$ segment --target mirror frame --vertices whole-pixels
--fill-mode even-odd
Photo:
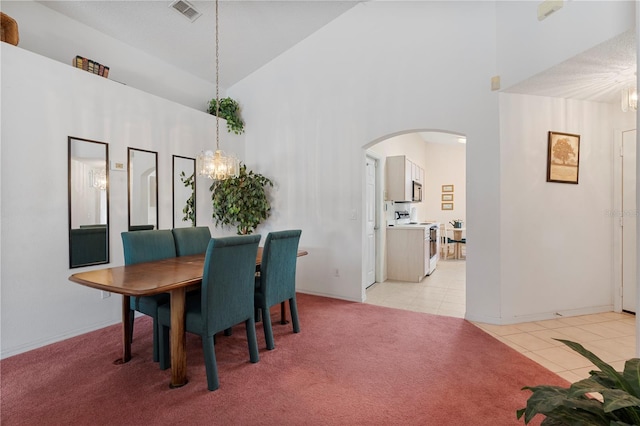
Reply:
[[[176,216],[178,213],[176,210],[177,206],[176,193],[176,180],[179,179],[184,184],[180,175],[176,174],[185,170],[177,170],[176,164],[178,160],[188,160],[193,162],[192,171],[193,169],[193,191],[192,195],[193,199],[193,221],[190,227],[195,227],[197,222],[197,214],[196,210],[197,200],[197,189],[196,168],[196,162],[195,158],[173,155],[172,158],[172,196],[173,200],[172,205],[173,219],[173,228],[176,228]],[[184,209],[179,210],[184,214]]]
[[[154,155],[155,170],[156,176],[155,195],[155,224],[153,229],[159,229],[159,209],[158,188],[159,184],[158,161],[158,153],[155,151],[146,150],[137,148],[127,147],[127,164],[128,168],[127,173],[127,191],[128,213],[128,231],[137,230],[138,227],[145,227],[147,224],[139,225],[134,225],[132,230],[131,218],[132,208],[131,198],[132,196],[132,164],[131,157],[132,151],[144,152]]]
[[[110,237],[109,212],[110,188],[109,163],[109,143],[71,136],[68,136],[68,227],[69,261],[69,269],[94,265],[106,264],[110,262]],[[98,144],[104,146],[105,183],[106,199],[105,205],[106,211],[106,224],[105,259],[93,262],[89,262],[74,264],[73,259],[73,236],[72,229],[73,222],[72,205],[72,146],[75,141],[80,141],[88,143]]]

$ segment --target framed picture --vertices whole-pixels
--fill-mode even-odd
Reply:
[[[444,210],[453,210],[453,203],[441,203],[441,209]]]
[[[579,168],[580,135],[549,131],[548,138],[547,182],[569,183],[578,184]]]
[[[451,185],[442,185],[442,191],[443,193],[454,192],[454,185],[450,184]]]
[[[442,194],[441,199],[443,201],[453,201],[453,197],[455,196],[451,193],[452,194]]]

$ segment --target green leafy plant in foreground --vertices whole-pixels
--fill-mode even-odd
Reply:
[[[619,372],[579,344],[568,340],[556,339],[586,358],[601,370],[590,370],[590,377],[571,384],[569,388],[564,388],[557,386],[543,385],[523,388],[533,392],[527,401],[526,407],[516,411],[518,420],[524,415],[524,421],[527,425],[537,413],[547,417],[542,421],[541,426],[577,425],[605,425],[609,426],[640,425],[640,358],[633,358],[626,361],[623,372]]]
[[[256,174],[252,171],[247,172],[245,164],[240,167],[238,176],[214,182],[209,189],[212,193],[213,217],[216,226],[221,225],[236,226],[238,235],[251,234],[260,223],[269,217],[271,209],[265,189],[266,186],[274,187],[272,181],[260,174]]]

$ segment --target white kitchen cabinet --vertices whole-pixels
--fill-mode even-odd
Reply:
[[[386,200],[399,202],[401,201],[410,202],[412,198],[413,163],[407,157],[403,156],[390,156],[386,158]]]
[[[424,184],[424,170],[416,163],[412,163],[412,180],[417,182],[421,184]]]
[[[407,228],[395,228],[391,227],[387,229],[387,278],[393,280],[415,282],[420,282],[429,272],[429,247],[428,228],[423,227]]]

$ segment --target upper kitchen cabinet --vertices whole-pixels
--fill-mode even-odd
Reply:
[[[413,163],[404,156],[391,156],[386,158],[386,201],[410,202],[412,198],[413,180]]]
[[[424,170],[419,166],[415,163],[412,163],[412,180],[421,184],[424,184]]]

